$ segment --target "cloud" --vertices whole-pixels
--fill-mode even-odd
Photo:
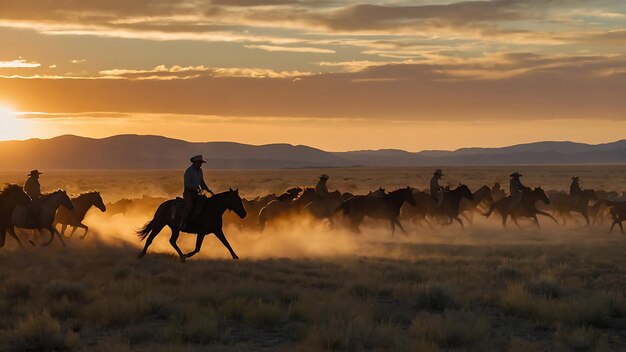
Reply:
[[[336,53],[334,50],[318,48],[308,47],[293,47],[270,45],[245,45],[246,48],[254,49],[258,49],[273,52],[283,52],[306,53],[312,53],[327,54],[331,54]]]
[[[36,62],[29,62],[21,58],[19,58],[14,60],[8,61],[0,61],[0,69],[5,68],[37,68],[41,66],[42,65]]]
[[[231,77],[254,78],[295,78],[313,75],[309,72],[293,71],[275,71],[270,69],[256,68],[210,68],[202,65],[198,66],[176,66],[168,67],[163,64],[152,69],[146,70],[113,69],[100,71],[101,78],[144,80],[164,80],[191,79],[205,77]]]
[[[73,64],[79,64],[84,63],[87,61],[84,59],[72,59],[70,62]]]

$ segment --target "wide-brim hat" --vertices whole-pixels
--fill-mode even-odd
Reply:
[[[42,175],[42,173],[37,170],[32,170],[29,174],[29,176],[40,175]]]
[[[510,177],[519,177],[524,176],[518,172],[513,172],[515,173],[510,174]]]
[[[326,174],[322,174],[320,177],[320,179],[327,179],[325,180],[329,179],[329,176]]]
[[[193,163],[200,162],[205,163],[207,162],[203,157],[202,155],[197,155],[192,157],[191,156],[190,161]]]
[[[444,176],[443,172],[442,174],[442,169],[436,169],[434,173],[436,175]]]

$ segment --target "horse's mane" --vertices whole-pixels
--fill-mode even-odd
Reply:
[[[87,191],[89,192],[84,192],[74,197],[72,197],[76,199],[83,198],[89,196],[95,195],[99,193],[98,191]]]
[[[58,193],[65,192],[61,189],[57,189],[56,191],[48,192],[50,193],[45,193],[41,195],[41,198],[46,199]]]
[[[306,194],[308,193],[315,192],[315,189],[311,187],[305,187],[300,189],[302,189],[302,190],[294,200],[297,200],[301,198]]]

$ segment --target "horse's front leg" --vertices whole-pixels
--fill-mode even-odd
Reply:
[[[457,217],[452,218],[460,224],[462,229],[464,230],[465,228],[464,224],[460,217],[456,216]],[[451,222],[452,224],[452,221]]]
[[[177,240],[180,234],[179,228],[175,227],[172,230],[172,234],[169,241],[171,245],[175,250],[179,256],[181,264],[185,262],[185,257],[181,250],[178,246],[177,244]]]
[[[557,225],[558,223],[558,221],[550,214],[546,212],[540,210],[536,210],[536,214],[542,215],[551,218]]]
[[[202,244],[206,234],[198,234],[197,236],[196,245],[194,250],[190,252],[185,255],[188,259],[198,253],[201,249]]]
[[[54,231],[56,230],[52,229],[46,228],[50,233],[50,237],[48,241],[43,244],[42,246],[49,246],[52,242],[54,238]],[[33,229],[33,235],[34,233],[35,229],[34,231]],[[41,235],[41,232],[40,233]],[[34,235],[33,236],[34,238]]]
[[[397,218],[394,221],[396,225],[400,228],[403,233],[404,234],[406,235],[407,233],[403,226]]]
[[[392,230],[391,236],[394,236],[395,232],[395,222],[392,218],[390,221],[391,230]]]
[[[89,227],[81,223],[80,223],[78,227],[83,228],[85,232],[80,236],[80,239],[83,240],[85,239],[87,234],[89,230]]]
[[[69,238],[73,237],[73,236],[77,230],[79,228],[76,226],[72,226],[72,230],[67,238]]]
[[[66,247],[63,237],[57,229],[51,225],[50,226],[46,228],[51,232],[51,239],[55,233],[56,234],[60,241],[64,248],[65,247]],[[52,240],[48,241],[51,242],[51,241]]]
[[[221,241],[224,246],[228,249],[233,259],[239,259],[239,258],[234,251],[230,245],[223,232],[224,231],[220,229],[219,231],[215,232],[216,237]]]
[[[61,234],[64,236],[65,236],[65,232],[68,226],[67,224],[62,224],[61,230]],[[68,238],[72,236],[70,234],[70,236]]]

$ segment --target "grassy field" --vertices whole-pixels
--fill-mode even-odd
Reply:
[[[495,220],[481,220],[464,231],[452,226],[429,230],[410,227],[408,235],[390,236],[386,224],[366,223],[362,235],[330,230],[318,223],[283,224],[262,233],[227,229],[226,234],[242,260],[229,261],[227,252],[214,237],[207,240],[200,256],[180,265],[167,241],[168,231],[159,237],[146,258],[136,259],[140,244],[133,232],[151,215],[105,218],[94,212],[86,221],[94,231],[84,242],[73,237],[65,250],[56,241],[52,247],[18,249],[12,240],[0,253],[0,350],[13,351],[61,350],[110,351],[205,351],[209,349],[228,351],[318,351],[322,350],[355,351],[626,351],[626,237],[603,228],[560,227],[555,225],[504,232]],[[176,193],[178,173],[91,173],[45,174],[41,184],[78,191],[101,188],[107,201],[144,194],[169,196]],[[292,184],[311,184],[320,170],[284,170],[230,174],[227,170],[211,173],[213,189],[239,185],[247,195],[281,190]],[[324,170],[331,173],[331,188],[358,191],[383,186],[389,189],[407,184],[424,188],[429,170],[416,169],[376,170]],[[584,187],[623,190],[625,167],[578,169]],[[575,168],[520,168],[532,184],[542,184],[551,189],[565,189]],[[484,174],[460,168],[448,171],[450,182],[462,180],[472,185],[506,180],[507,168],[497,168]],[[192,249],[194,239],[190,235],[180,239],[184,252]],[[0,174],[0,181],[11,181],[20,174]]]

